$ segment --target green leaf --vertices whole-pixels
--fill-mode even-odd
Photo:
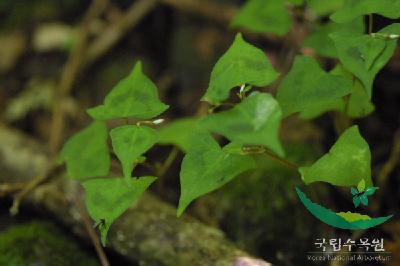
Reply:
[[[329,14],[335,11],[339,10],[343,7],[345,0],[331,0],[327,1],[315,0],[307,0],[308,3],[311,9],[319,16],[324,16]]]
[[[280,156],[284,156],[284,152],[280,143],[278,136],[282,113],[278,103],[271,95],[267,93],[253,92],[253,93],[231,109],[223,112],[212,114],[206,117],[201,121],[201,125],[213,132],[215,132],[224,136],[233,142],[245,145],[263,145],[270,149]]]
[[[272,83],[278,77],[278,73],[273,69],[267,57],[263,51],[244,41],[241,34],[238,32],[234,42],[228,50],[217,62],[212,71],[209,86],[206,93],[202,99],[216,105],[225,100],[229,97],[229,93],[232,88],[245,84],[249,84],[255,86],[266,86]]]
[[[291,18],[287,9],[284,0],[248,0],[240,10],[238,14],[234,17],[231,23],[231,27],[242,27],[250,31],[258,33],[274,33],[278,35],[285,35],[289,30],[291,26]]]
[[[330,35],[330,36],[334,42],[337,49],[339,58],[345,68],[356,76],[362,83],[369,97],[371,97],[373,81],[376,75],[388,61],[394,53],[397,43],[397,41],[383,38],[373,37],[369,35],[359,35],[348,32],[337,32]],[[399,24],[393,24],[379,31],[379,33],[398,34],[400,30]]]
[[[78,179],[104,176],[108,174],[110,166],[110,157],[107,144],[107,128],[104,122],[93,122],[93,123],[70,138],[64,145],[61,151],[59,159],[60,163],[66,162],[67,172],[70,177]]]
[[[365,181],[363,178],[357,185],[358,192],[363,192],[365,189]]]
[[[351,73],[344,69],[342,65],[338,65],[330,72],[333,74],[342,76],[346,78],[353,83],[352,92],[348,100],[347,105],[343,99],[338,99],[341,107],[336,109],[344,113],[352,118],[361,118],[366,116],[373,112],[375,108],[361,82],[352,75]]]
[[[303,42],[302,47],[311,48],[319,55],[327,57],[337,58],[337,53],[336,48],[333,43],[331,39],[329,39],[328,35],[336,30],[338,24],[332,23],[319,26],[317,25],[311,34],[306,37]]]
[[[157,116],[166,110],[168,106],[159,101],[157,88],[153,82],[148,77],[143,74],[141,63],[138,62],[131,73],[117,84],[105,98],[104,103],[105,104],[86,110],[92,118],[99,120],[105,120],[121,118],[149,119]]]
[[[363,194],[360,196],[359,197],[359,198],[362,204],[366,206],[368,206],[368,200],[367,195]]]
[[[371,161],[371,154],[367,143],[360,134],[357,126],[353,126],[344,132],[332,147],[329,152],[322,157],[310,167],[302,167],[298,170],[301,174],[303,181],[307,184],[320,181],[329,183],[333,185],[350,187],[351,186],[357,186],[360,181],[364,179],[367,186],[372,186],[371,173],[371,169],[370,165]]]
[[[174,145],[181,149],[185,154],[189,149],[194,137],[200,134],[204,134],[209,135],[208,131],[198,125],[198,118],[182,118],[184,119],[179,119],[172,122],[166,125],[159,130],[159,144],[164,145]]]
[[[287,0],[288,3],[293,5],[295,6],[299,6],[303,4],[305,0]]]
[[[380,69],[375,68],[371,65],[377,58],[382,56],[386,46],[385,40],[374,38],[368,35],[356,35],[344,32],[338,32],[330,35],[334,42],[337,49],[339,58],[345,68],[354,74],[358,78],[360,79],[369,96],[372,94],[372,84],[376,74]]]
[[[139,163],[139,160],[142,154],[143,154],[153,146],[158,140],[158,136],[157,131],[151,128],[145,126],[129,125],[125,125],[112,129],[110,133],[111,136],[113,149],[116,155],[121,162],[123,167],[123,173],[125,178],[130,178],[135,163]]]
[[[359,192],[356,188],[352,187],[351,188],[351,193],[354,197],[355,196],[359,194]]]
[[[353,199],[353,203],[356,208],[360,205],[361,201],[359,196],[354,196]]]
[[[309,108],[316,112],[316,109],[325,108],[325,106],[332,103],[332,101],[339,99],[351,92],[351,82],[342,77],[326,73],[312,57],[297,56],[292,67],[292,68],[278,88],[277,99],[282,109],[284,118],[296,112],[308,112]]]
[[[352,118],[361,118],[366,116],[370,114],[375,110],[375,106],[374,106],[364,88],[361,83],[357,80],[355,80],[354,83],[353,87],[353,91],[349,99],[347,110],[347,115]]]
[[[347,31],[358,34],[364,34],[364,21],[361,16],[353,21],[343,24],[339,24],[332,22],[326,24],[320,25],[316,24],[315,28],[311,34],[305,38],[303,42],[302,47],[312,48],[317,54],[322,56],[327,57],[337,58],[337,51],[333,39],[329,38],[329,34],[339,31]]]
[[[101,241],[105,247],[107,234],[111,224],[131,206],[141,195],[157,178],[150,176],[145,176],[138,179],[134,178],[127,179],[123,178],[112,178],[94,179],[83,183],[85,190],[85,200],[86,206],[91,217],[95,222],[99,224],[99,228],[101,233]]]
[[[366,196],[370,196],[374,194],[378,188],[379,187],[368,187],[367,190],[366,188],[364,193]]]
[[[231,154],[223,149],[221,149],[217,142],[209,135],[198,135],[183,160],[180,174],[181,194],[177,214],[179,217],[189,204],[195,199],[219,188],[231,180],[236,176],[245,171],[255,167],[255,163],[252,157]]]
[[[333,14],[331,17],[332,20],[338,23],[342,23],[347,22],[357,17],[368,14],[377,14],[393,19],[400,18],[400,0],[347,0],[345,6],[340,10]]]

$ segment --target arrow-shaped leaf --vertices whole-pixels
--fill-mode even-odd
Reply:
[[[127,179],[125,178],[112,178],[94,179],[83,183],[85,190],[85,202],[89,213],[92,218],[99,226],[102,244],[105,245],[108,231],[112,223],[132,205],[151,184],[155,181],[156,177],[146,176],[138,179],[134,178]]]
[[[251,157],[231,154],[220,148],[217,142],[209,135],[200,135],[193,140],[193,143],[182,161],[180,176],[181,186],[181,194],[177,214],[179,217],[189,204],[195,199],[219,188],[231,180],[236,176],[245,171],[255,167],[255,162]]]
[[[121,162],[123,167],[123,172],[125,177],[130,178],[134,163],[138,163],[140,156],[152,147],[158,141],[158,137],[157,132],[153,129],[145,126],[129,125],[125,125],[127,126],[122,126],[112,129],[110,133],[111,136],[113,149],[116,155]]]
[[[102,122],[93,122],[93,123],[70,138],[64,145],[60,154],[60,162],[66,162],[67,171],[69,176],[72,178],[80,179],[84,178],[105,176],[108,174],[110,165],[110,157],[108,149],[107,140],[108,135],[106,125]]]
[[[201,124],[211,131],[221,134],[233,142],[248,145],[263,145],[270,149],[280,156],[285,155],[279,141],[278,133],[281,120],[281,111],[278,103],[270,94],[266,93],[253,92],[250,96],[244,99],[244,101],[238,104],[230,110],[209,115],[201,121]]]
[[[353,126],[344,132],[328,152],[310,167],[302,167],[298,170],[301,174],[303,181],[307,184],[319,181],[326,182],[338,186],[357,186],[360,181],[364,178],[366,186],[372,186],[371,173],[371,169],[370,165],[371,161],[371,155],[369,147],[367,143],[360,134],[357,126]]]
[[[340,99],[351,92],[352,83],[343,77],[326,73],[313,58],[304,56],[297,56],[291,70],[287,75],[278,88],[277,99],[282,109],[283,115],[284,117],[297,112],[310,112],[311,108],[313,113],[318,112],[318,110],[325,110],[327,105],[332,104],[335,100]]]
[[[376,75],[384,66],[392,56],[397,46],[397,40],[391,39],[387,39],[382,37],[367,35],[363,35],[344,31],[340,31],[330,35],[336,46],[339,58],[345,68],[356,76],[362,83],[370,99],[371,98],[373,81]],[[377,33],[380,34],[400,34],[400,24],[391,24]]]
[[[266,86],[272,83],[278,77],[278,73],[273,69],[268,59],[263,51],[246,42],[240,33],[237,34],[234,42],[225,54],[217,62],[212,71],[209,86],[203,99],[213,104],[218,104],[229,97],[229,93],[232,88],[246,84],[257,86]]]
[[[105,98],[104,104],[87,110],[90,116],[98,120],[105,120],[123,118],[149,119],[159,115],[169,107],[159,100],[158,95],[157,88],[153,82],[148,77],[143,74],[141,64],[139,61],[130,74],[116,85]]]

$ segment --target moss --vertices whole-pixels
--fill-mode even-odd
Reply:
[[[98,265],[95,259],[90,257],[82,251],[78,245],[71,239],[63,235],[61,231],[52,224],[44,222],[31,222],[31,223],[13,226],[0,234],[0,265],[17,266],[32,265],[55,266],[79,265],[90,266]]]

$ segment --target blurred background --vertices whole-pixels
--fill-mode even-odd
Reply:
[[[51,183],[52,178],[36,180],[38,175],[55,156],[66,139],[92,121],[85,110],[102,102],[104,97],[118,81],[129,73],[138,59],[144,63],[144,71],[158,86],[161,100],[171,107],[162,116],[168,123],[174,119],[207,113],[209,106],[199,101],[207,87],[212,67],[232,42],[237,30],[228,26],[243,1],[235,0],[19,0],[0,0],[0,7],[0,265],[99,265],[95,248],[80,222],[72,221],[77,214],[62,208],[71,190],[62,183]],[[303,185],[298,174],[278,162],[265,160],[261,169],[238,177],[221,189],[199,199],[187,211],[204,228],[214,228],[225,235],[221,243],[277,265],[311,265],[306,256],[307,252],[315,250],[316,238],[358,238],[366,234],[371,238],[384,238],[385,249],[392,253],[392,259],[383,265],[400,265],[400,226],[399,222],[400,186],[399,180],[400,168],[400,49],[395,55],[375,79],[373,100],[376,109],[370,116],[353,121],[371,146],[373,177],[383,189],[373,196],[375,204],[364,211],[372,216],[395,215],[391,220],[382,226],[354,234],[345,230],[336,230],[320,222],[310,215],[298,200],[294,187]],[[295,56],[301,54],[315,56],[326,69],[331,69],[335,61],[317,56],[313,48],[304,48],[301,43],[312,32],[312,23],[327,21],[327,15],[315,18],[309,6],[289,7],[292,23],[289,33],[283,36],[244,32],[245,39],[265,51],[274,67],[283,74],[288,72]],[[281,135],[289,160],[301,165],[311,164],[329,149],[338,137],[338,114],[331,112],[310,121],[302,120],[295,116],[284,120]],[[183,153],[175,151],[175,157],[166,173],[151,187],[151,193],[157,197],[141,204],[166,204],[165,208],[176,206],[179,198],[179,170]],[[151,262],[146,251],[131,250],[113,241],[105,251],[111,265],[175,265],[162,254],[153,255],[159,260]],[[306,189],[310,197],[335,211],[353,209],[350,195],[328,185],[316,185]],[[159,146],[152,149],[148,156],[155,164],[163,162],[174,148],[170,146]],[[381,28],[389,23],[376,15],[374,27]],[[16,211],[14,199],[21,199],[18,215],[11,215],[9,209]],[[262,90],[275,93],[279,81]],[[317,265],[348,265],[344,262],[327,263],[321,262]],[[173,231],[179,232],[179,226],[168,222]],[[182,218],[181,223],[192,223],[192,218]],[[62,168],[51,176],[62,175]],[[144,173],[148,170],[143,167],[137,170]],[[179,257],[179,252],[171,252]]]

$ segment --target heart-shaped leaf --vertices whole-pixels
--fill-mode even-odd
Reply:
[[[212,114],[204,118],[201,122],[202,125],[211,131],[221,134],[233,142],[245,145],[263,145],[270,149],[280,156],[284,156],[284,152],[280,143],[278,135],[281,119],[281,111],[278,103],[271,95],[267,93],[254,92],[230,110],[218,113]]]
[[[67,171],[69,176],[72,178],[80,179],[85,178],[106,176],[108,174],[110,166],[110,157],[108,149],[107,140],[108,135],[106,125],[102,122],[96,121],[70,138],[64,145],[60,154],[60,162],[66,162]]]
[[[151,148],[158,140],[158,136],[157,131],[151,128],[145,126],[129,125],[125,125],[112,129],[110,133],[111,136],[113,149],[116,155],[121,162],[123,167],[123,173],[125,178],[130,178],[134,163],[139,163],[140,156]]]
[[[278,77],[278,73],[273,69],[268,59],[263,51],[246,42],[240,33],[238,33],[233,43],[226,53],[218,60],[212,71],[209,86],[203,99],[213,104],[218,104],[229,97],[229,93],[232,88],[246,84],[257,86],[266,86],[272,83]]]
[[[85,189],[85,202],[89,213],[92,218],[99,225],[102,243],[105,247],[107,234],[111,224],[133,204],[141,195],[157,178],[150,176],[145,176],[138,179],[134,178],[127,179],[125,178],[111,178],[95,179],[84,182],[83,185]]]
[[[153,82],[148,77],[143,74],[141,64],[139,61],[130,74],[116,85],[105,98],[104,104],[87,110],[90,116],[98,120],[105,120],[121,118],[149,119],[157,116],[166,110],[168,106],[164,104],[159,100],[158,95],[157,88]]]

